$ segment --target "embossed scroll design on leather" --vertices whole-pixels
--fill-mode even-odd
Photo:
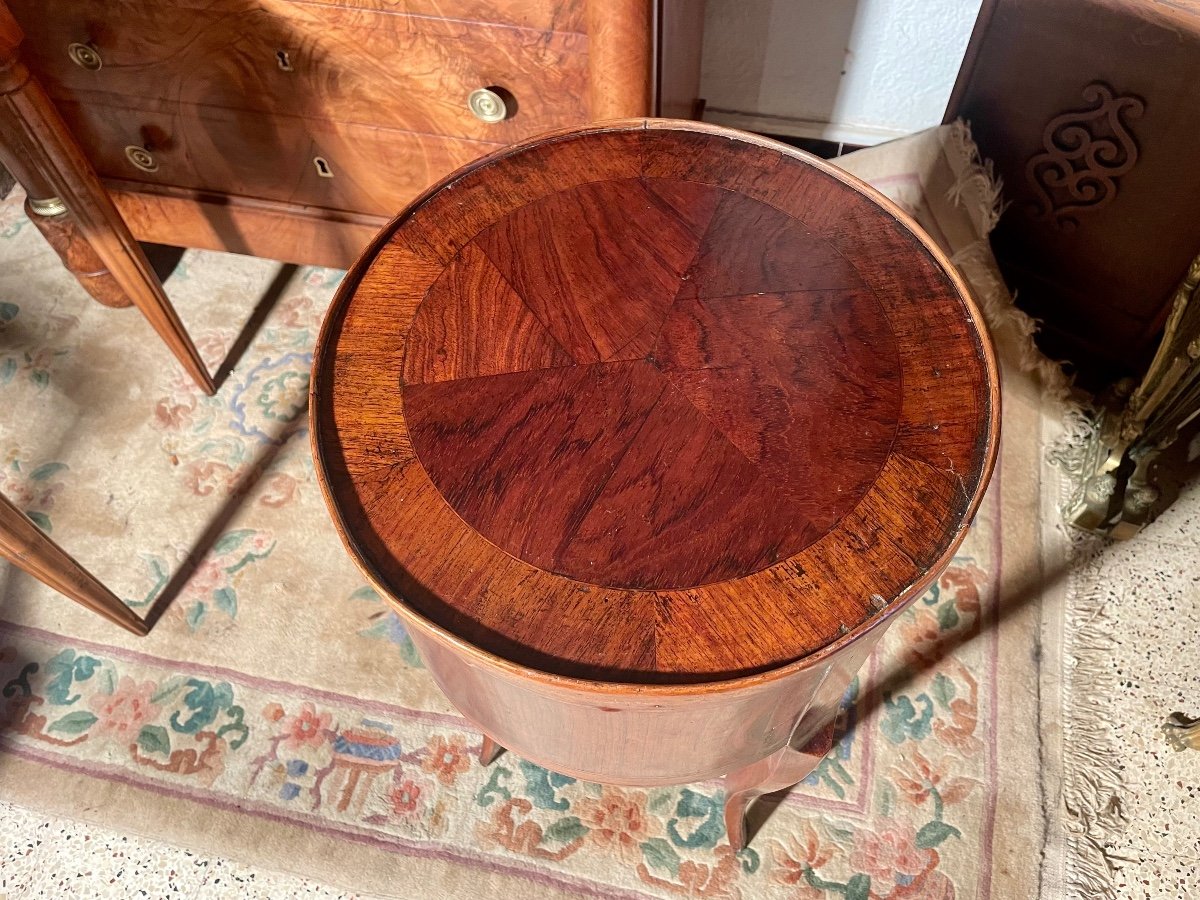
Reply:
[[[1091,108],[1065,112],[1050,120],[1043,132],[1043,150],[1031,158],[1026,165],[1026,177],[1037,198],[1029,212],[1034,219],[1047,220],[1064,231],[1073,231],[1078,225],[1077,213],[1102,209],[1115,199],[1118,188],[1117,179],[1131,170],[1139,159],[1138,147],[1126,121],[1139,118],[1145,110],[1145,101],[1132,95],[1119,96],[1106,83],[1094,82],[1083,89],[1082,96]]]

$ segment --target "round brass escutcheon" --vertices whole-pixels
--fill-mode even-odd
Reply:
[[[125,154],[128,160],[137,168],[145,172],[155,172],[159,167],[159,165],[150,152],[143,147],[134,145],[130,145],[125,148]]]
[[[491,88],[478,88],[471,93],[468,98],[468,106],[477,119],[486,123],[493,124],[503,121],[508,116],[508,110],[505,100],[497,91]]]
[[[104,62],[94,45],[87,43],[74,42],[68,45],[68,54],[73,63],[87,70],[94,71],[101,69]]]

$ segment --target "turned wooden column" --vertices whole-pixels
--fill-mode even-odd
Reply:
[[[135,634],[145,635],[149,628],[130,608],[45,534],[7,498],[0,494],[0,556],[33,577],[101,616]]]
[[[336,526],[369,579],[403,616],[415,644],[444,693],[485,733],[484,760],[503,746],[555,771],[595,781],[639,785],[678,784],[725,776],[729,840],[744,845],[744,809],[757,795],[792,785],[819,763],[833,741],[828,729],[848,685],[895,615],[929,586],[951,560],[982,497],[995,457],[999,413],[997,371],[976,310],[951,265],[908,217],[871,189],[826,164],[772,141],[697,123],[642,119],[571,130],[501,151],[431,189],[382,233],[346,277],[326,319],[316,350],[310,410],[317,468]]]
[[[84,276],[90,293],[110,305],[120,304],[122,297],[137,306],[189,374],[209,394],[216,392],[213,380],[145,256],[52,103],[20,58],[21,30],[0,1],[0,159],[35,202],[33,219],[75,274]],[[69,214],[69,221],[42,223],[38,208],[51,212],[47,219]]]
[[[86,240],[65,205],[49,191],[39,192],[39,196],[50,199],[37,199],[27,196],[24,206],[27,215],[53,249],[57,252],[64,266],[93,298],[104,305],[113,308],[131,307],[132,302],[100,259],[92,245]],[[25,181],[22,185],[28,193],[31,181]]]

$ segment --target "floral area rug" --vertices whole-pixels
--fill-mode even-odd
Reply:
[[[1033,619],[1004,609],[1004,578],[1036,566],[1037,544],[1022,505],[1038,493],[1037,469],[1008,447],[970,536],[946,574],[899,619],[845,696],[835,749],[811,776],[777,804],[747,849],[735,855],[725,842],[718,782],[644,790],[585,784],[507,754],[486,769],[475,759],[482,738],[444,699],[422,666],[402,625],[348,560],[323,508],[308,449],[304,408],[313,342],[340,273],[189,250],[166,286],[214,369],[253,317],[255,336],[216,398],[194,389],[135,311],[106,310],[86,298],[21,212],[19,191],[0,205],[0,488],[135,609],[147,610],[166,589],[174,598],[148,638],[135,639],[0,563],[0,793],[21,805],[127,830],[362,892],[401,897],[828,898],[1002,898],[1035,896],[1039,831]],[[945,193],[972,162],[942,131],[869,153],[863,173],[920,216],[956,251],[981,238],[978,223]],[[175,577],[188,557],[198,565],[181,589]],[[1006,442],[1026,427],[1006,410]]]

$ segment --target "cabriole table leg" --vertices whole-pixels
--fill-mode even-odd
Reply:
[[[833,726],[831,722],[800,750],[787,745],[761,761],[726,775],[723,779],[725,794],[724,817],[729,843],[736,852],[747,846],[746,813],[750,805],[760,796],[792,787],[809,775],[831,750],[833,742]]]
[[[505,748],[496,742],[490,737],[485,734],[479,754],[479,761],[481,765],[486,767],[492,763],[498,756],[504,752]]]

